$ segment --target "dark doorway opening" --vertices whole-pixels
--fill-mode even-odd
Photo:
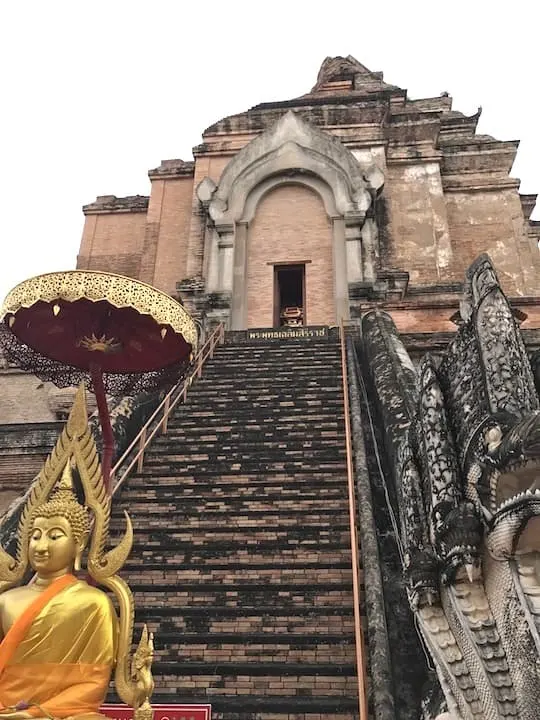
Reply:
[[[306,324],[305,301],[305,264],[300,265],[287,265],[275,266],[274,273],[274,326],[297,326]]]

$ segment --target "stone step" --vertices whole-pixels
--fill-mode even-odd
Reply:
[[[278,527],[281,517],[283,523],[290,526],[307,525],[313,522],[324,522],[326,518],[329,523],[338,522],[343,522],[348,508],[344,503],[342,506],[331,508],[324,507],[320,509],[306,508],[287,508],[285,512],[278,514],[273,505],[271,510],[257,509],[243,509],[241,513],[236,513],[232,515],[229,509],[214,509],[204,512],[203,516],[198,518],[200,522],[209,523],[219,526],[243,527],[247,525],[256,525],[268,527]],[[140,517],[143,523],[149,519],[149,514],[145,512],[134,513],[135,518]],[[181,522],[190,516],[186,513],[180,520]],[[120,528],[124,528],[124,523],[120,517]]]
[[[322,419],[329,420],[343,417],[343,406],[342,397],[334,394],[323,397],[314,393],[312,398],[289,399],[269,400],[260,395],[255,400],[246,396],[234,402],[222,394],[218,394],[214,397],[200,397],[193,393],[188,399],[186,405],[180,405],[174,417],[180,419],[186,417],[203,417],[213,415],[224,418],[228,416],[244,418],[247,414],[254,422],[271,416],[282,415],[285,422],[305,412],[315,416],[320,415]],[[304,422],[312,422],[314,418],[308,417]]]
[[[154,444],[169,440],[179,441],[185,439],[195,442],[208,436],[215,441],[220,442],[230,439],[254,441],[270,439],[286,441],[290,439],[335,438],[344,437],[344,417],[333,415],[323,408],[316,408],[310,405],[302,414],[298,408],[291,412],[287,409],[286,419],[280,418],[280,412],[249,413],[224,416],[221,408],[215,408],[220,412],[210,416],[206,410],[186,408],[185,414],[176,416],[173,421],[169,421],[166,433],[159,432],[155,437]],[[301,427],[296,427],[295,418],[301,423]]]
[[[249,450],[249,445],[243,446],[234,446],[228,445],[224,448],[211,445],[198,447],[194,446],[186,446],[172,450],[168,446],[156,447],[146,453],[144,461],[144,469],[146,473],[157,466],[165,464],[172,468],[191,462],[199,463],[202,469],[210,467],[214,470],[221,462],[226,467],[232,464],[245,463],[283,463],[306,462],[311,466],[318,461],[340,462],[344,463],[346,452],[345,448],[338,447],[334,444],[312,447],[270,447],[262,445],[255,457]]]
[[[230,363],[226,365],[221,365],[211,362],[204,368],[200,378],[197,378],[196,383],[208,388],[214,382],[221,386],[228,382],[234,389],[242,386],[242,380],[249,379],[249,386],[253,382],[254,387],[262,388],[264,379],[273,381],[267,387],[272,388],[278,388],[282,385],[289,389],[311,387],[309,386],[323,387],[329,385],[341,390],[342,386],[341,363],[326,364],[318,364],[311,359],[307,359],[303,364],[281,360],[274,363],[262,363],[257,361],[250,363]],[[276,381],[280,382],[276,385]]]
[[[297,399],[301,399],[306,396],[341,396],[341,384],[335,380],[315,383],[311,381],[309,384],[301,386],[295,382],[282,383],[278,376],[273,376],[274,381],[272,386],[263,386],[262,381],[258,384],[242,377],[242,383],[238,378],[235,384],[230,378],[224,379],[223,383],[211,382],[201,382],[197,384],[197,396],[202,398],[220,396],[227,390],[227,399],[234,401],[244,396],[253,397],[262,397],[270,399],[279,399],[289,397]]]
[[[182,498],[182,511],[187,513],[188,509],[192,512],[197,513],[203,512],[213,515],[217,513],[230,512],[237,514],[247,513],[251,514],[266,511],[277,513],[282,509],[287,512],[299,511],[303,514],[317,510],[324,512],[334,509],[342,509],[346,512],[348,508],[347,497],[343,496],[330,498],[325,495],[305,498],[299,497],[286,498],[282,497],[274,499],[263,496],[259,498],[240,497],[236,498],[217,498],[211,501],[203,498],[186,496]]]
[[[221,453],[204,448],[204,450],[173,454],[165,449],[145,456],[142,475],[147,478],[155,474],[173,476],[178,474],[178,489],[185,487],[182,478],[196,475],[202,484],[211,483],[210,476],[215,477],[238,470],[241,474],[249,474],[258,469],[268,475],[273,473],[282,474],[286,470],[296,474],[303,473],[308,476],[311,471],[315,471],[318,463],[326,472],[335,471],[337,477],[346,478],[346,466],[344,453],[338,449],[312,451],[308,449],[284,449],[280,452],[268,453],[254,460],[247,452],[239,450]],[[296,483],[301,490],[309,485],[309,477],[301,484]],[[150,487],[154,487],[154,483],[149,482]]]
[[[245,513],[227,518],[224,513],[205,513],[202,517],[179,513],[170,516],[169,527],[173,527],[175,522],[180,527],[191,532],[205,530],[211,530],[217,533],[222,532],[226,533],[235,528],[248,532],[263,529],[269,530],[307,528],[348,528],[345,512],[341,509],[331,511],[323,510],[318,513],[296,513],[288,511],[286,515],[262,512]],[[113,516],[111,523],[111,531],[114,537],[115,532],[122,533],[125,527],[125,518],[118,512],[125,510],[129,511],[136,532],[146,529],[163,527],[163,512],[140,511],[129,509],[129,505],[123,505]]]
[[[333,581],[304,584],[285,582],[262,585],[256,582],[247,582],[241,577],[241,582],[233,583],[223,580],[214,583],[202,580],[196,582],[192,579],[187,582],[178,580],[172,585],[167,585],[158,575],[157,571],[152,571],[148,577],[154,581],[149,585],[139,582],[132,583],[132,588],[136,599],[137,617],[142,622],[148,619],[156,620],[187,613],[218,614],[221,618],[258,612],[265,613],[290,611],[297,615],[303,613],[352,613],[352,585],[350,569],[343,568],[343,582]]]
[[[261,373],[259,367],[259,373],[250,373],[250,382],[246,387],[245,376],[237,372],[225,374],[222,368],[207,365],[202,376],[196,380],[196,388],[208,390],[217,387],[221,390],[238,390],[245,387],[263,392],[270,392],[275,389],[273,384],[268,385],[268,373]],[[271,373],[272,378],[278,377],[283,381],[283,385],[289,389],[298,388],[302,389],[332,387],[338,392],[342,392],[342,381],[340,369],[328,366],[315,372],[311,363],[309,367],[310,373],[306,372],[298,375],[294,367],[285,369],[282,365],[278,372],[274,367]]]
[[[257,486],[262,488],[295,486],[324,487],[336,483],[342,483],[345,477],[323,471],[285,473],[281,472],[253,474],[246,474],[234,473],[215,475],[209,482],[197,475],[185,475],[182,479],[182,488],[201,487],[249,488]],[[153,474],[152,478],[154,482],[149,485],[148,478],[143,474],[130,476],[122,487],[120,495],[116,496],[115,504],[120,500],[123,493],[135,491],[140,488],[150,493],[149,498],[155,497],[152,493],[169,493],[173,497],[177,496],[176,489],[179,483],[176,477],[171,472],[161,475]]]
[[[294,424],[296,418],[306,426],[307,437],[319,428],[323,429],[329,422],[337,422],[339,427],[344,423],[344,417],[341,412],[332,413],[324,408],[307,407],[309,408],[288,408],[286,413],[275,411],[267,411],[256,416],[249,413],[226,413],[222,411],[214,415],[210,409],[190,409],[189,414],[175,416],[174,420],[171,418],[168,424],[168,432],[172,432],[176,429],[197,429],[203,434],[212,432],[224,434],[234,431],[253,430],[278,432],[278,422],[283,433]],[[162,437],[162,433],[158,432],[155,439]]]
[[[182,511],[184,499],[195,498],[212,500],[221,499],[261,499],[278,498],[286,496],[292,498],[298,497],[312,499],[329,496],[345,496],[347,489],[345,478],[340,478],[324,486],[316,482],[310,483],[308,478],[287,484],[282,480],[273,484],[268,483],[251,486],[228,484],[216,482],[215,486],[202,480],[198,484],[178,483],[175,477],[162,478],[149,488],[142,485],[130,485],[130,502],[119,500],[113,505],[113,515],[119,515],[122,510],[132,506],[138,511],[154,513]]]
[[[229,563],[218,562],[199,565],[195,567],[182,564],[172,557],[158,568],[149,567],[148,558],[128,559],[125,568],[134,591],[146,592],[158,602],[162,592],[178,591],[188,585],[192,590],[195,584],[200,587],[222,583],[226,586],[234,586],[238,592],[257,583],[266,586],[269,592],[275,586],[279,592],[287,592],[291,588],[302,589],[309,586],[312,592],[316,592],[332,590],[352,592],[352,575],[350,555],[341,551],[337,560],[326,554],[326,564],[321,559],[300,563],[280,562],[278,567],[272,558],[264,563],[238,564],[234,566]]]
[[[337,412],[331,412],[317,406],[308,406],[304,408],[292,409],[283,407],[264,412],[258,411],[256,415],[252,413],[246,413],[244,408],[242,412],[231,412],[227,414],[222,412],[214,414],[210,405],[205,410],[186,405],[181,407],[174,415],[170,416],[168,425],[170,429],[176,427],[180,428],[193,426],[202,427],[208,424],[217,425],[224,428],[223,432],[239,427],[248,429],[255,429],[269,423],[279,423],[284,429],[298,422],[305,424],[308,428],[312,428],[314,424],[321,425],[325,423],[337,423],[341,427],[344,422],[344,415],[341,406]]]
[[[247,690],[250,695],[252,690],[263,696],[280,696],[289,700],[291,696],[333,699],[335,703],[332,710],[342,706],[343,701],[353,697],[357,690],[356,672],[354,663],[327,663],[231,662],[208,663],[194,662],[183,662],[179,673],[178,662],[156,662],[152,666],[159,691],[167,687],[198,688],[204,689],[207,697],[212,695],[212,704],[216,695],[234,695],[239,687]],[[240,681],[239,676],[246,678]]]
[[[250,676],[239,676],[238,688],[232,695],[205,693],[206,684],[215,676],[196,676],[195,680],[188,681],[179,677],[175,685],[175,675],[160,675],[155,676],[156,689],[153,695],[153,703],[178,703],[178,695],[180,691],[182,702],[188,704],[212,704],[212,717],[221,720],[358,720],[358,700],[351,691],[351,696],[339,695],[323,696],[318,693],[312,694],[291,694],[298,693],[298,688],[293,688],[294,682],[290,684],[291,696],[266,695],[256,687]],[[109,702],[120,702],[114,692],[110,696]]]
[[[130,494],[132,498],[131,502],[124,502],[120,500],[113,506],[113,515],[120,516],[121,511],[130,507],[140,514],[180,513],[185,516],[185,500],[213,501],[220,500],[234,501],[239,500],[257,500],[286,498],[287,499],[313,499],[329,497],[343,498],[347,495],[345,478],[341,478],[337,481],[322,488],[313,487],[307,481],[292,483],[288,486],[284,484],[271,486],[242,486],[222,485],[216,484],[216,488],[202,482],[198,485],[184,485],[178,482],[175,476],[162,479],[163,485],[155,484],[152,488],[148,488],[131,486]],[[173,483],[164,484],[166,479],[173,480]]]
[[[322,568],[332,567],[333,564],[343,563],[350,549],[343,545],[334,543],[320,548],[302,544],[279,547],[279,553],[275,546],[262,546],[250,548],[229,547],[218,544],[214,546],[208,545],[182,548],[173,543],[168,547],[164,542],[149,540],[143,544],[133,543],[133,554],[138,556],[127,563],[126,568],[143,568],[148,567],[150,559],[153,566],[170,566],[177,563],[181,568],[203,570],[206,566],[212,571],[220,569],[233,570],[245,567],[249,569],[264,567],[271,569],[286,563],[291,564],[300,574],[306,564],[317,564]]]
[[[175,561],[198,565],[214,560],[236,563],[255,562],[269,562],[273,556],[275,563],[280,561],[319,562],[328,563],[327,555],[332,552],[333,559],[340,550],[347,551],[350,544],[348,533],[345,532],[314,536],[292,536],[285,534],[272,537],[272,533],[246,536],[244,533],[230,534],[234,537],[218,537],[208,538],[206,534],[198,536],[193,534],[191,541],[187,534],[168,532],[149,531],[137,533],[137,539],[133,545],[134,551],[141,553],[141,565],[144,561],[152,553],[152,562],[156,562],[173,552]]]
[[[284,368],[289,369],[299,368],[303,370],[311,366],[315,374],[319,372],[324,372],[327,368],[332,368],[337,371],[341,368],[341,356],[332,350],[322,352],[300,352],[290,353],[276,352],[272,354],[256,354],[252,352],[229,354],[222,351],[216,352],[213,358],[208,360],[206,367],[216,368],[225,373],[229,367],[244,366],[254,368],[265,368],[270,367],[275,368],[278,372]]]
[[[230,409],[233,405],[237,414],[248,409],[248,407],[256,408],[258,413],[265,409],[271,409],[291,407],[318,407],[322,406],[339,407],[343,404],[341,395],[333,391],[327,393],[313,392],[283,392],[270,394],[256,393],[258,394],[240,393],[235,397],[225,396],[221,393],[199,393],[188,396],[188,400],[184,407],[188,409],[195,408],[211,403],[211,410]]]
[[[230,523],[214,522],[214,529],[210,523],[216,520],[216,513],[206,513],[204,518],[205,524],[198,522],[189,523],[190,517],[179,513],[171,516],[166,528],[160,525],[158,516],[132,512],[130,516],[134,526],[136,538],[146,538],[150,532],[154,538],[160,538],[164,541],[181,543],[186,535],[190,535],[198,539],[203,538],[209,541],[213,538],[219,542],[240,537],[251,545],[257,540],[274,539],[276,543],[287,537],[294,543],[299,541],[306,542],[318,539],[326,544],[329,538],[337,539],[348,532],[346,513],[345,505],[341,515],[334,513],[330,519],[324,522],[324,511],[321,511],[318,525],[303,522],[304,514],[295,518],[296,523],[288,522],[283,524],[268,522],[266,518],[264,523],[257,523],[258,518],[248,515],[232,518]],[[119,516],[111,521],[111,532],[116,530],[121,534],[126,522]]]
[[[243,641],[247,644],[299,644],[308,645],[320,642],[333,642],[337,644],[341,638],[346,638],[348,643],[354,635],[354,615],[314,613],[298,615],[291,609],[289,613],[274,611],[263,616],[255,610],[236,617],[222,616],[215,612],[204,614],[188,614],[171,618],[147,618],[151,631],[160,627],[160,633],[165,633],[169,642],[173,639],[197,644],[230,644],[241,645]],[[333,636],[330,641],[328,634]],[[235,635],[241,636],[236,640]]]
[[[189,635],[175,638],[164,633],[162,628],[154,627],[150,624],[149,628],[161,641],[162,648],[156,650],[156,661],[176,660],[180,662],[195,661],[210,663],[237,662],[314,662],[328,663],[333,662],[354,663],[355,655],[354,636],[331,635],[318,642],[308,635],[309,644],[303,642],[306,636],[274,636],[273,639],[266,639],[262,636],[225,635],[223,640],[220,636],[202,634],[195,636],[195,642],[191,642]],[[287,642],[280,642],[283,637],[287,637]],[[222,642],[226,647],[220,646]]]
[[[229,350],[224,347],[217,350],[212,358],[208,360],[206,367],[217,367],[225,369],[231,365],[238,364],[250,365],[255,367],[261,365],[271,365],[279,368],[283,366],[293,366],[297,364],[304,367],[311,361],[315,370],[322,369],[329,366],[341,367],[341,352],[335,348],[304,350],[298,348],[296,352],[287,352],[275,350],[271,352],[263,353],[257,352],[252,349],[247,349],[243,352]]]
[[[285,341],[278,341],[277,343],[267,342],[238,342],[232,337],[226,337],[226,343],[217,346],[216,351],[220,353],[240,353],[244,352],[261,353],[267,353],[271,354],[275,353],[284,352],[291,354],[304,351],[313,351],[314,347],[323,350],[326,348],[331,348],[335,351],[339,351],[340,345],[339,337],[311,338],[307,341],[303,339],[289,338]]]
[[[158,438],[153,444],[147,455],[157,450],[178,453],[178,451],[190,453],[207,450],[216,453],[245,451],[250,451],[251,455],[257,455],[271,451],[288,450],[325,450],[331,448],[341,450],[345,443],[345,438],[337,433],[330,437],[316,435],[300,437],[282,437],[278,432],[264,438],[260,433],[258,438],[239,437],[235,438],[228,437],[216,438],[211,435],[201,434],[198,439],[192,438],[188,439],[175,437],[171,434]]]
[[[264,347],[252,345],[226,344],[217,347],[214,352],[214,358],[219,358],[221,362],[225,359],[258,358],[278,359],[282,357],[289,358],[313,357],[314,359],[327,358],[340,358],[340,347],[339,343],[313,343],[308,346],[299,344],[295,346],[288,344],[278,344],[274,346],[269,345]]]
[[[145,457],[168,454],[172,457],[180,457],[185,454],[211,453],[215,458],[227,454],[229,458],[237,454],[256,458],[279,455],[285,452],[306,453],[318,452],[317,453],[334,451],[342,454],[345,446],[344,438],[338,436],[330,438],[313,434],[304,438],[280,438],[278,434],[268,438],[261,437],[257,440],[224,437],[215,441],[213,438],[203,439],[208,436],[201,434],[201,440],[172,438],[167,435],[160,440],[152,444],[145,452]]]
[[[257,600],[265,598],[264,590],[252,588],[241,593],[237,591],[219,589],[213,591],[224,601],[237,603],[233,605],[209,605],[204,607],[181,604],[170,599],[165,607],[153,607],[137,610],[138,622],[161,622],[164,626],[176,626],[177,622],[188,623],[189,627],[196,625],[200,628],[200,622],[204,622],[229,618],[235,621],[245,616],[261,618],[261,623],[267,616],[271,617],[276,616],[287,618],[291,617],[316,619],[340,616],[351,611],[352,607],[352,595],[349,603],[343,603],[343,599],[339,595],[339,601],[333,596],[333,604],[329,602],[325,605],[291,605],[284,608],[276,608],[274,598],[274,605],[268,604],[262,604]],[[290,596],[293,601],[298,599],[297,591],[284,591],[278,588],[279,594],[284,597]],[[309,589],[305,588],[304,602],[313,597]],[[290,611],[291,615],[285,615],[285,610]],[[202,595],[200,599],[204,603]]]
[[[158,444],[169,440],[180,441],[187,440],[191,442],[198,441],[205,441],[224,442],[228,440],[237,440],[256,441],[260,439],[273,439],[276,435],[288,439],[305,439],[307,432],[313,432],[314,426],[317,428],[319,437],[325,438],[344,439],[344,429],[338,421],[328,422],[324,423],[311,423],[307,422],[301,423],[301,427],[296,427],[294,422],[276,424],[271,426],[262,424],[254,424],[242,426],[236,426],[224,431],[205,432],[200,426],[192,426],[188,427],[184,425],[169,427],[166,435],[159,435],[153,443]]]
[[[205,406],[198,407],[194,404],[182,406],[175,414],[170,417],[170,427],[189,425],[195,422],[204,425],[208,418],[221,421],[217,424],[224,426],[231,426],[240,423],[244,426],[257,425],[264,422],[274,422],[278,421],[286,424],[299,420],[311,425],[315,422],[321,421],[328,422],[344,422],[344,417],[342,403],[334,403],[332,410],[326,408],[322,403],[316,405],[307,403],[300,405],[277,406],[257,409],[257,413],[253,413],[247,405],[238,410],[231,406],[227,411],[210,403]]]
[[[134,508],[134,503],[126,504],[115,507],[112,516],[111,530],[117,526],[122,528],[124,524],[123,510],[128,510],[132,518],[143,518],[146,529],[155,528],[163,528],[163,517],[167,515],[167,523],[170,528],[176,522],[181,523],[183,527],[189,527],[190,532],[199,529],[212,528],[215,532],[224,533],[230,532],[230,528],[240,528],[245,532],[256,532],[266,528],[270,529],[283,527],[284,530],[293,531],[297,525],[303,528],[326,529],[330,526],[336,528],[348,526],[344,512],[342,521],[334,515],[328,518],[323,510],[318,517],[306,519],[305,514],[300,517],[296,517],[292,514],[285,518],[278,515],[270,519],[266,518],[261,522],[253,518],[231,517],[231,523],[215,525],[210,525],[211,521],[198,515],[190,516],[186,511],[183,498],[179,498],[175,503],[154,501],[141,506],[140,502]],[[346,497],[346,490],[339,488],[337,493],[323,493],[327,498],[336,495],[342,499]],[[230,502],[245,496],[227,496],[220,497]],[[308,499],[318,499],[313,494]],[[253,500],[261,500],[254,495]],[[266,495],[267,500],[273,495]],[[294,498],[299,495],[295,491]],[[275,495],[276,499],[281,495]]]
[[[224,540],[232,534],[248,538],[259,537],[263,535],[273,534],[278,538],[286,535],[290,537],[302,536],[307,537],[317,537],[346,532],[349,528],[347,513],[333,513],[331,517],[326,517],[324,509],[317,518],[306,521],[305,513],[298,517],[289,512],[289,517],[280,522],[280,516],[270,519],[266,517],[248,517],[241,516],[232,517],[230,523],[215,523],[213,518],[193,516],[179,508],[165,509],[149,511],[131,508],[130,513],[137,535],[150,531],[161,533],[176,532],[179,538],[181,534],[195,535],[200,534],[209,539],[214,536]],[[113,514],[110,526],[111,533],[117,529],[120,533],[125,525],[124,516],[119,513],[130,506],[124,506]],[[163,522],[163,516],[167,516],[167,528]]]

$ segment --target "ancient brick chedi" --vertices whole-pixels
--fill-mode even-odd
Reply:
[[[84,208],[85,222],[77,267],[131,275],[180,298],[206,330],[222,321],[230,333],[170,423],[169,433],[148,450],[145,469],[132,477],[115,499],[116,520],[125,506],[135,516],[141,555],[129,570],[143,601],[143,619],[156,624],[158,699],[210,700],[223,720],[353,720],[362,706],[364,672],[369,720],[533,720],[539,716],[540,586],[539,540],[540,378],[540,222],[530,219],[537,196],[519,194],[519,181],[509,176],[519,143],[476,134],[480,111],[469,117],[453,109],[449,95],[415,100],[351,57],[326,58],[311,92],[296,99],[263,104],[215,123],[205,131],[192,161],[166,160],[150,172],[150,196],[101,196]],[[27,484],[53,441],[70,396],[8,366],[0,370],[0,480],[0,503],[11,501]],[[358,511],[348,526],[342,367],[346,364]],[[130,438],[140,426],[149,398],[124,398],[113,410],[117,437]],[[351,562],[356,531],[361,567],[360,602],[353,593]],[[354,612],[360,606],[365,647],[362,662],[357,663]],[[348,322],[343,366],[336,327],[343,320]],[[4,522],[0,536],[9,539],[12,527]]]
[[[519,195],[519,181],[508,176],[519,144],[475,133],[480,112],[468,117],[453,109],[449,95],[412,101],[405,90],[384,82],[381,73],[372,72],[351,57],[325,59],[312,92],[291,101],[265,103],[215,123],[203,133],[203,143],[194,148],[194,161],[168,160],[149,172],[151,191],[149,197],[102,196],[84,208],[86,220],[78,261],[79,269],[104,269],[136,277],[170,293],[178,292],[201,318],[225,319],[231,329],[275,326],[280,285],[280,267],[299,268],[304,321],[310,324],[335,324],[340,318],[356,317],[373,301],[387,303],[400,330],[447,330],[465,270],[481,250],[491,254],[506,293],[525,306],[538,291],[536,281],[540,260],[537,250],[540,228],[529,220],[536,197]]]

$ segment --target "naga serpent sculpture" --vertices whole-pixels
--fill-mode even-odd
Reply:
[[[374,392],[374,400],[385,429],[386,451],[392,461],[393,480],[397,491],[404,574],[409,602],[421,633],[432,656],[447,705],[446,717],[458,720],[537,719],[540,715],[540,403],[524,342],[488,255],[481,255],[467,273],[457,333],[441,356],[426,355],[415,368],[389,315],[376,309],[362,319],[362,342]]]

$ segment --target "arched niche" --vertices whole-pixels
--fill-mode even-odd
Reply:
[[[336,320],[349,317],[348,283],[365,279],[363,265],[374,260],[362,253],[362,229],[374,192],[360,164],[338,139],[319,130],[289,111],[271,128],[243,148],[227,165],[217,186],[207,177],[198,185],[197,194],[207,213],[208,225],[205,253],[207,292],[231,295],[231,328],[244,329],[246,320],[245,283],[249,226],[261,197],[280,184],[303,184],[319,193],[332,224]]]

